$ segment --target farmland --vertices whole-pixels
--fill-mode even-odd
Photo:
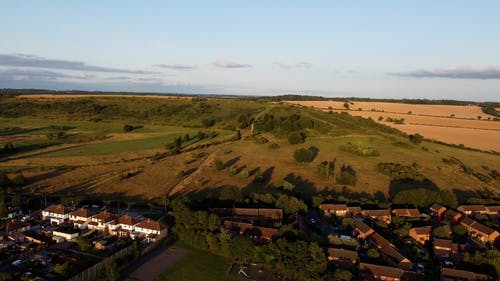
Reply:
[[[377,172],[377,163],[400,163],[407,166],[418,165],[418,169],[427,179],[422,182],[413,182],[408,185],[453,190],[460,199],[498,195],[500,184],[494,171],[499,171],[497,154],[468,150],[432,142],[412,143],[399,126],[417,126],[413,124],[397,125],[387,122],[377,123],[363,118],[259,100],[208,98],[166,98],[118,96],[68,96],[53,98],[32,96],[28,97],[3,98],[0,102],[0,145],[13,144],[15,151],[0,156],[0,169],[12,175],[23,173],[30,183],[24,188],[33,193],[46,193],[56,196],[86,196],[146,200],[190,192],[198,196],[212,196],[225,186],[237,187],[246,194],[272,192],[284,182],[292,183],[305,201],[318,193],[333,194],[370,200],[375,196],[382,198],[406,188],[407,184]],[[356,171],[357,184],[353,185],[340,184],[336,178],[344,164],[350,166]],[[318,152],[310,163],[297,163],[292,156],[297,148],[313,148]],[[464,118],[441,118],[474,126],[481,124],[496,126],[498,122],[467,119],[478,112],[470,112],[462,116],[456,108],[455,114]],[[335,163],[332,177],[319,176],[315,170],[324,160]],[[305,143],[290,144],[287,138],[289,130],[300,130],[305,136]],[[185,138],[187,134],[178,153],[172,153],[171,147],[176,138]],[[418,118],[439,118],[425,115],[417,108],[412,108],[415,112],[403,116]],[[466,169],[442,161],[451,157],[458,159]],[[443,127],[432,126],[439,132],[455,129],[443,123]],[[134,127],[133,131],[124,132],[124,123]],[[217,169],[214,164],[217,160],[224,164],[222,169]],[[349,113],[371,114],[371,111],[349,111]],[[376,151],[373,155],[363,155],[362,151]],[[393,113],[375,112],[376,116]],[[495,134],[495,129],[481,130]],[[242,139],[235,138],[239,129]],[[483,143],[496,144],[484,138]],[[385,125],[395,126],[399,131]],[[201,133],[203,138],[196,137]]]
[[[463,106],[451,105],[408,104],[400,103],[374,102],[353,102],[349,103],[349,110],[346,110],[343,102],[335,101],[286,101],[286,103],[315,108],[327,111],[331,110],[339,112],[345,111],[354,116],[360,116],[366,118],[371,118],[376,121],[395,128],[409,134],[413,134],[418,133],[427,138],[457,145],[461,144],[466,146],[483,150],[489,150],[500,151],[500,122],[496,121],[492,121],[494,116],[483,113],[480,107],[476,105]],[[404,120],[403,124],[399,124],[394,122],[387,122],[388,118]]]

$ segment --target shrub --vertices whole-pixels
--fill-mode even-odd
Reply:
[[[304,148],[300,148],[295,151],[293,156],[297,163],[306,163],[311,162],[314,158],[314,153],[312,150]]]
[[[358,145],[348,142],[348,143],[339,147],[340,150],[346,152],[356,155],[368,157],[369,156],[379,156],[380,154],[375,148],[371,147],[359,147]]]
[[[211,126],[215,125],[215,120],[213,119],[203,119],[202,121],[202,125],[207,128],[209,127],[213,127]]]
[[[304,143],[305,141],[305,135],[300,132],[293,132],[289,134],[288,138],[288,142],[291,144],[297,144]]]
[[[275,143],[271,143],[270,145],[269,143],[269,148],[272,149],[276,149],[280,148],[279,144]]]
[[[131,125],[125,124],[123,127],[123,132],[126,133],[131,131],[135,128]]]
[[[416,134],[410,135],[409,136],[409,140],[414,143],[418,145],[418,144],[422,143],[422,142],[424,138],[423,136],[417,133]]]
[[[218,159],[214,161],[214,168],[219,171],[224,169],[224,163],[220,160]]]
[[[357,178],[355,170],[349,165],[342,165],[339,175],[336,180],[338,184],[348,185],[355,186],[357,183]]]
[[[316,174],[322,177],[327,178],[328,178],[333,175],[334,170],[335,166],[335,161],[324,161],[318,165],[316,169]]]

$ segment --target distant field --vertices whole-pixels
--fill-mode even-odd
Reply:
[[[457,145],[462,144],[469,147],[485,150],[489,150],[500,151],[500,122],[496,121],[489,121],[488,118],[492,119],[495,117],[483,113],[479,106],[430,105],[374,102],[353,102],[350,106],[349,114],[366,118],[369,117],[376,121],[398,129],[409,134],[413,134],[418,133],[429,139],[433,139]],[[333,101],[285,101],[287,103],[317,108],[323,110],[346,111],[343,102]],[[404,118],[404,124],[397,124],[385,121],[389,117],[395,119],[400,119]],[[479,115],[482,120],[477,120]],[[381,116],[384,120],[378,120]]]

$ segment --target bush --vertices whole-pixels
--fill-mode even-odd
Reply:
[[[269,146],[270,149],[276,149],[280,148],[279,144],[275,143],[271,143]]]
[[[219,171],[223,170],[225,165],[224,164],[221,160],[218,159],[214,161],[214,168]]]
[[[378,151],[375,148],[371,147],[359,147],[358,145],[348,142],[348,143],[339,147],[340,150],[346,152],[356,155],[368,157],[369,156],[378,156],[380,155]]]
[[[202,125],[207,128],[210,127],[214,126],[215,124],[215,120],[213,119],[203,119],[202,121]]]
[[[126,133],[131,131],[135,128],[131,125],[125,124],[123,127],[123,132]]]
[[[342,165],[339,175],[337,178],[337,183],[339,184],[355,186],[357,183],[357,178],[355,170],[349,165]]]
[[[409,136],[409,140],[414,143],[418,145],[418,144],[422,143],[422,142],[424,138],[423,136],[417,133],[416,134],[410,135]]]
[[[304,143],[305,141],[305,136],[303,133],[299,132],[293,132],[289,134],[288,138],[288,142],[291,144],[297,144]]]
[[[326,178],[330,178],[333,174],[335,166],[335,161],[324,161],[318,165],[316,169],[316,174],[319,176]]]
[[[307,163],[311,162],[314,158],[314,153],[312,150],[303,148],[300,148],[295,151],[293,156],[297,163]]]

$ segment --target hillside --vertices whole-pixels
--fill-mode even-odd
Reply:
[[[328,112],[259,100],[220,98],[195,98],[175,97],[165,98],[118,96],[80,96],[49,98],[45,96],[0,98],[0,168],[12,176],[21,173],[27,177],[29,183],[23,188],[33,194],[47,194],[63,196],[92,196],[148,199],[189,192],[207,196],[233,185],[247,193],[269,192],[290,184],[296,186],[296,191],[307,201],[317,192],[361,200],[381,200],[404,189],[420,187],[453,190],[462,201],[472,197],[498,197],[500,192],[498,154],[469,150],[431,142],[411,142],[407,135],[398,130],[371,120],[342,113]],[[298,148],[312,148],[314,159],[309,163],[297,163],[292,156]],[[301,132],[305,137],[305,143],[290,144],[287,137],[294,132]],[[326,167],[320,165],[323,161],[331,162],[329,176],[317,171]],[[353,171],[356,183],[342,178],[348,171]],[[242,139],[237,138],[237,129],[241,132]]]

